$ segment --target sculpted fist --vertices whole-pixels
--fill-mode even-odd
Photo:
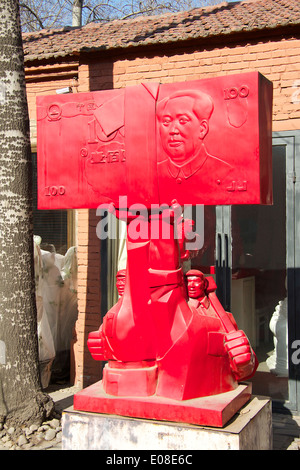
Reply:
[[[229,356],[231,368],[235,377],[237,381],[243,380],[252,376],[256,369],[258,364],[256,357],[252,349],[248,339],[244,332],[242,330],[239,330],[226,334],[224,340],[224,345],[225,349]]]
[[[113,356],[109,346],[105,337],[103,333],[103,325],[101,325],[100,329],[89,333],[87,342],[88,348],[94,360],[105,361],[113,358]]]
[[[90,333],[89,333],[87,342],[88,348],[94,360],[105,360],[105,356],[103,344],[102,330],[101,327],[98,331],[94,331]]]

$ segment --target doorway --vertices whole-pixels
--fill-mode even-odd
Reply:
[[[283,406],[293,411],[298,411],[300,401],[299,380],[300,346],[298,357],[295,350],[300,340],[300,311],[299,300],[300,278],[298,266],[300,262],[300,254],[297,249],[297,241],[300,235],[299,206],[300,198],[297,182],[297,167],[298,163],[295,157],[300,148],[300,135],[290,132],[273,134],[273,179],[274,201],[273,206],[253,205],[217,206],[205,207],[204,231],[205,235],[204,246],[192,265],[206,273],[214,272],[217,285],[217,294],[224,308],[233,313],[239,328],[245,331],[259,360],[259,367],[252,380],[253,394],[271,396],[274,408]],[[294,353],[294,357],[299,358],[298,362],[292,359]]]
[[[255,205],[237,206],[231,206],[231,236],[232,240],[231,267],[231,310],[240,328],[245,331],[256,353],[259,363],[258,369],[252,381],[254,394],[265,395],[281,401],[289,400],[288,378],[289,374],[288,361],[288,332],[287,309],[288,292],[287,281],[286,184],[286,145],[273,145],[273,182],[274,194],[272,206]]]

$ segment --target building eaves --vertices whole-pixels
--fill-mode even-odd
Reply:
[[[147,17],[143,16],[127,20],[116,20],[102,24],[91,23],[80,28],[67,27],[55,30],[43,30],[36,32],[23,34],[23,43],[25,62],[54,59],[69,56],[79,55],[83,52],[89,52],[164,44],[181,41],[194,40],[227,35],[235,33],[248,33],[261,30],[270,30],[287,26],[300,25],[300,0],[247,0],[232,3],[224,2],[212,7],[200,8],[181,12]]]

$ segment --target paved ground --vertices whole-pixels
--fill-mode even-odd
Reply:
[[[78,387],[67,385],[51,385],[44,391],[49,395],[50,395],[54,402],[55,402],[55,406],[56,410],[60,412],[65,409],[73,405],[73,396],[76,392],[80,390]]]
[[[294,416],[286,414],[273,413],[272,417],[273,429],[273,450],[300,450],[300,416]]]

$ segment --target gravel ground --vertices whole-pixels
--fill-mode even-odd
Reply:
[[[5,425],[0,432],[0,450],[41,450],[52,449],[61,450],[61,422],[60,418],[54,418],[49,421],[44,422],[40,427],[34,425],[20,429],[16,429],[12,427],[7,429]]]
[[[55,403],[55,410],[50,420],[43,422],[41,426],[33,425],[29,427],[25,427],[16,429],[12,427],[8,428],[5,424],[0,429],[0,450],[62,450],[61,442],[62,438],[61,421],[61,416],[62,410],[72,405],[73,401],[73,396],[79,388],[59,385],[50,385],[45,391],[45,393],[49,394]]]

